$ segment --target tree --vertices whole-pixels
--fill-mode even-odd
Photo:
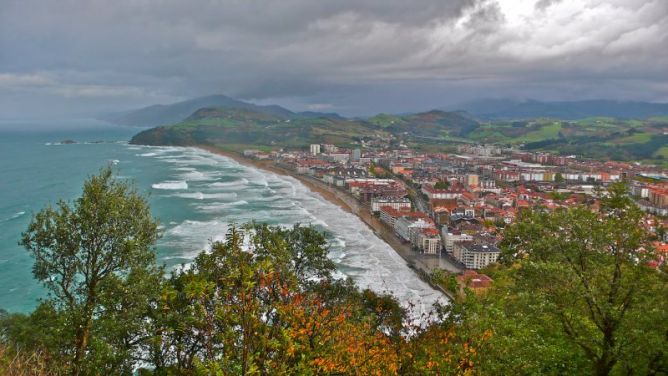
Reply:
[[[558,323],[551,335],[550,341],[563,342],[563,350],[573,357],[580,354],[592,373],[599,375],[627,373],[647,374],[665,371],[668,342],[668,306],[666,276],[644,265],[655,258],[647,232],[640,226],[643,214],[628,197],[622,183],[610,187],[607,198],[602,199],[601,212],[595,212],[585,207],[546,213],[542,212],[526,213],[517,223],[506,230],[502,248],[505,262],[514,266],[509,273],[511,282],[505,293],[520,299],[512,308],[523,307],[522,314],[513,316],[525,321]],[[491,304],[506,312],[509,308],[496,303]]]
[[[450,352],[439,339],[443,338],[440,327],[432,327],[429,335],[421,336],[427,349],[417,350],[420,344],[411,342],[413,337],[406,335],[406,312],[393,297],[358,290],[350,280],[332,279],[333,264],[327,258],[327,250],[324,236],[312,228],[296,226],[288,229],[255,224],[230,228],[224,242],[213,243],[211,252],[200,254],[189,268],[175,273],[163,291],[161,300],[151,321],[156,323],[152,361],[155,374],[309,374],[422,374],[431,369],[435,375],[446,368],[457,374],[459,357],[442,358]],[[416,327],[409,330],[417,336],[425,329]]]
[[[85,182],[82,195],[71,204],[61,200],[55,208],[47,207],[34,216],[20,242],[35,259],[33,275],[49,289],[49,296],[43,304],[45,308],[50,307],[55,315],[62,318],[46,331],[59,331],[65,345],[60,354],[74,375],[92,371],[103,372],[97,365],[104,364],[119,369],[131,367],[133,356],[144,337],[141,332],[144,312],[149,308],[155,287],[160,285],[162,270],[155,266],[155,255],[152,247],[158,237],[157,222],[152,218],[146,200],[127,184],[114,180],[111,167],[106,167]]]
[[[435,189],[448,189],[450,185],[449,181],[439,180],[434,186]]]
[[[555,183],[559,184],[564,182],[565,180],[565,179],[561,173],[559,172],[558,171],[555,175],[554,179]]]
[[[34,274],[49,289],[49,294],[30,315],[0,313],[0,372],[28,372],[45,369],[54,374],[150,374],[161,375],[230,374],[252,375],[285,374],[389,374],[470,374],[477,355],[471,337],[456,336],[451,328],[429,322],[426,316],[420,325],[408,318],[406,311],[393,297],[359,289],[350,281],[333,278],[334,263],[328,259],[327,240],[323,234],[310,227],[281,228],[254,223],[231,227],[224,242],[213,243],[210,252],[201,252],[189,267],[174,270],[169,278],[164,278],[164,270],[156,266],[152,247],[158,236],[157,223],[151,218],[146,201],[133,188],[114,180],[110,168],[105,168],[85,182],[82,196],[71,203],[60,201],[56,208],[48,207],[34,216],[20,242],[35,257]],[[147,369],[134,370],[140,361]]]

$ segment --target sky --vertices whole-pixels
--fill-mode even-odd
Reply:
[[[458,104],[484,98],[555,100],[605,99],[668,102],[668,0],[275,0],[110,0],[0,0],[0,119],[50,118],[93,115],[220,93],[261,104],[280,104],[294,110],[334,111],[346,115],[368,115],[380,112],[398,113],[439,108],[455,109]]]

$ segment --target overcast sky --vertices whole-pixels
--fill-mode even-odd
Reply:
[[[448,107],[476,98],[501,98],[553,100],[575,100],[596,98],[668,102],[668,0],[272,0],[154,0],[0,0],[0,118],[79,116],[107,110],[118,110],[218,93],[263,103],[279,103],[296,110],[336,111],[348,115],[362,115],[380,112],[402,112]]]

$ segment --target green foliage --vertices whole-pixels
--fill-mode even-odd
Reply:
[[[554,180],[555,182],[559,184],[559,183],[563,183],[565,180],[563,176],[560,172],[557,172],[555,175]]]
[[[561,201],[566,200],[569,196],[567,193],[563,193],[555,191],[549,193],[549,196],[552,200],[557,201]]]
[[[129,371],[143,338],[143,317],[154,297],[155,287],[160,285],[163,271],[155,266],[155,257],[152,247],[158,236],[157,223],[152,219],[146,200],[129,186],[113,179],[109,166],[85,182],[82,196],[72,203],[60,201],[56,208],[48,207],[35,215],[22,237],[21,243],[35,259],[33,270],[35,278],[43,282],[50,292],[49,297],[28,317],[15,319],[28,325],[12,328],[12,339],[26,347],[42,346],[60,355],[58,360],[74,374],[120,370]]]
[[[446,181],[438,181],[434,186],[434,188],[439,189],[448,189],[450,185],[450,183]]]
[[[456,278],[456,275],[449,272],[441,269],[437,269],[432,272],[430,276],[432,282],[449,292],[453,295],[457,295],[459,292],[459,285]]]
[[[486,374],[505,374],[511,372],[527,374],[648,374],[666,372],[668,340],[668,301],[666,297],[668,282],[665,275],[645,266],[645,262],[654,258],[648,235],[639,224],[643,215],[627,196],[623,185],[612,185],[599,214],[585,207],[548,213],[542,212],[524,212],[519,221],[506,230],[502,245],[503,259],[507,267],[494,273],[495,288],[481,298],[473,297],[451,308],[449,319],[464,332],[474,334],[491,329],[492,337],[478,348],[487,355],[482,359],[481,369]]]

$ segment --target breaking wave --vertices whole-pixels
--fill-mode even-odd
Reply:
[[[160,183],[152,184],[152,188],[154,189],[165,190],[186,190],[188,189],[188,185],[186,181],[167,181]]]

